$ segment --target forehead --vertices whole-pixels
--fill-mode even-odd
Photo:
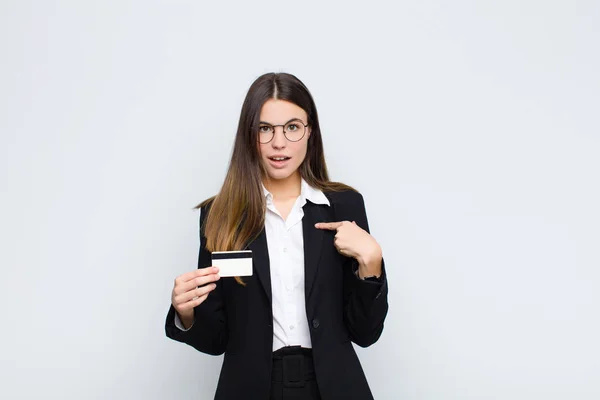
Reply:
[[[300,107],[295,104],[285,100],[269,99],[262,106],[260,114],[260,120],[266,122],[274,124],[282,124],[294,118],[298,118],[305,122],[306,122],[307,116],[306,112]]]

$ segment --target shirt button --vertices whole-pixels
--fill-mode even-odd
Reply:
[[[315,319],[312,320],[312,324],[315,329],[317,329],[318,328],[320,324],[319,325],[319,320],[315,318]]]
[[[292,326],[291,324],[289,327],[290,330],[293,330],[294,328],[293,324]]]
[[[287,248],[285,246],[283,249],[284,252],[287,252]]]

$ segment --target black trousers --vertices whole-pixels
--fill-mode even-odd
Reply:
[[[316,380],[311,349],[303,348],[299,346],[289,346],[278,350],[273,353],[273,363],[270,400],[321,400]]]

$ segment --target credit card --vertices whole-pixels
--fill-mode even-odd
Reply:
[[[212,262],[211,265],[220,268],[218,273],[220,277],[248,276],[252,275],[252,250],[244,250],[242,251],[219,251],[211,253]]]

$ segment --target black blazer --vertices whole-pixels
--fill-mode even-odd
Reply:
[[[382,332],[388,308],[387,297],[387,280],[384,268],[381,282],[362,281],[353,274],[358,262],[338,253],[333,242],[335,231],[319,230],[314,227],[316,222],[355,221],[362,228],[369,231],[363,196],[355,191],[325,192],[331,206],[315,204],[309,201],[304,205],[303,229],[305,268],[306,309],[310,330],[316,379],[323,400],[338,399],[373,399],[372,395],[351,341],[364,348],[377,341]],[[166,320],[166,335],[171,339],[185,343],[204,353],[215,355],[225,354],[215,396],[215,400],[268,399],[270,394],[272,359],[273,325],[269,258],[264,228],[259,237],[247,246],[253,251],[253,276],[243,278],[247,286],[241,286],[232,278],[221,278],[206,300],[195,309],[195,321],[189,331],[182,331],[174,325],[175,310],[171,304]],[[205,206],[200,213],[200,246],[198,269],[211,265],[211,254],[205,248],[206,239],[203,234],[203,222],[206,211]]]

